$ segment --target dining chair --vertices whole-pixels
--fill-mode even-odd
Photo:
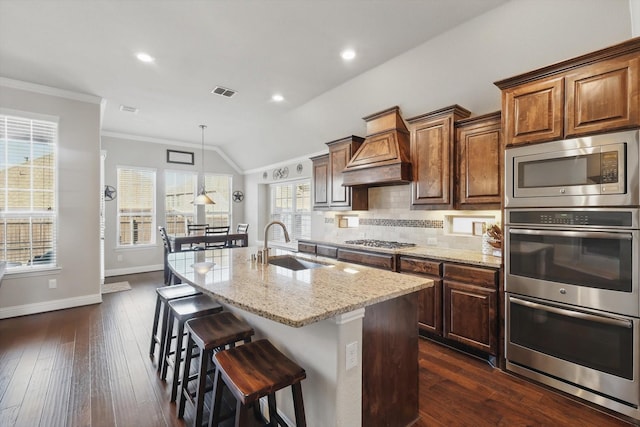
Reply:
[[[196,235],[206,235],[206,229],[210,224],[194,224],[188,223],[186,227],[187,227],[187,236]],[[190,244],[190,249],[195,250],[200,250],[204,249],[204,245],[202,245],[195,243]]]
[[[236,229],[236,234],[247,234],[248,230],[249,224],[245,223],[238,223]],[[229,247],[239,247],[246,246],[246,242],[243,242],[243,244],[238,244],[238,239],[234,239],[229,241]]]
[[[224,236],[224,240],[217,242],[205,242],[205,249],[210,249],[223,248],[228,246],[228,239],[227,239],[229,232],[230,226],[208,226],[205,230],[205,236]]]

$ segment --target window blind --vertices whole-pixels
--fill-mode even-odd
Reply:
[[[209,195],[215,203],[215,205],[205,205],[205,209],[206,223],[212,226],[232,226],[231,221],[232,209],[231,200],[232,176],[227,175],[205,174],[205,188]]]
[[[155,194],[156,174],[155,170],[140,168],[118,167],[117,171],[118,193],[118,226],[119,246],[128,246],[146,244],[155,244]]]
[[[310,180],[298,181],[271,185],[271,219],[283,222],[287,228],[291,241],[303,238],[310,238],[311,220],[311,201]],[[271,227],[269,239],[272,241],[278,241],[285,242],[284,233],[280,227]]]
[[[56,156],[58,125],[54,122],[4,115],[0,115],[0,258],[6,260],[8,269],[26,269],[56,266],[57,199],[57,163]]]
[[[186,235],[186,225],[189,223],[195,223],[195,207],[192,203],[196,194],[197,178],[197,174],[192,172],[174,171],[165,171],[165,213],[166,229],[168,234],[179,235]]]

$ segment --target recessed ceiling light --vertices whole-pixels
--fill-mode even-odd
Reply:
[[[127,112],[137,114],[138,110],[139,112],[138,108],[132,106],[120,105],[120,111],[125,112]]]
[[[355,58],[356,54],[354,50],[352,49],[346,49],[341,52],[341,57],[345,60],[351,60]]]
[[[141,52],[136,54],[137,59],[141,61],[141,62],[150,63],[154,62],[155,60],[155,58],[154,58],[148,54],[143,52]]]
[[[275,102],[282,102],[284,99],[284,97],[280,94],[275,94],[270,98]]]

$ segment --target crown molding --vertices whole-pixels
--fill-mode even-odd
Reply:
[[[77,101],[85,102],[95,104],[101,104],[102,98],[98,96],[81,93],[57,88],[39,84],[12,79],[4,77],[0,77],[0,86],[27,91],[47,95],[59,97]]]

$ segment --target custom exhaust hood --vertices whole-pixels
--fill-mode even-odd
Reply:
[[[367,135],[364,142],[351,158],[342,173],[344,186],[380,186],[404,184],[410,183],[412,177],[410,155],[409,132],[400,114],[399,106],[396,106],[363,118],[367,123]]]

